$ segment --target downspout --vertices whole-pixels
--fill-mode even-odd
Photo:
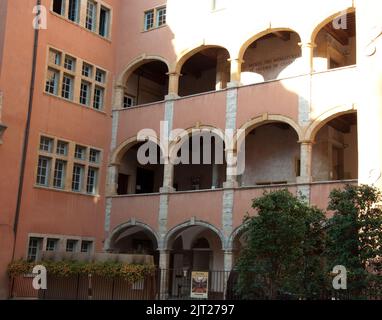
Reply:
[[[33,104],[35,81],[36,74],[37,54],[38,50],[39,28],[38,26],[35,26],[34,36],[33,53],[32,63],[31,78],[29,90],[29,97],[27,115],[22,151],[22,155],[20,167],[19,180],[18,190],[17,197],[17,201],[15,215],[13,226],[14,240],[13,249],[12,260],[14,260],[15,256],[16,243],[20,212],[23,190],[25,174],[25,170],[26,162],[29,140]],[[36,5],[37,7],[41,5],[41,0],[36,0]],[[37,17],[42,12],[38,11]],[[35,22],[38,23],[38,21]]]

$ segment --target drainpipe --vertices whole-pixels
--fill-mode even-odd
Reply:
[[[26,123],[24,133],[23,145],[22,150],[22,156],[20,166],[19,181],[17,197],[17,201],[14,222],[13,226],[14,238],[12,260],[14,260],[15,254],[17,235],[21,205],[25,174],[25,170],[29,139],[31,120],[33,105],[34,92],[36,72],[37,56],[38,46],[39,32],[39,28],[35,27],[34,35],[33,54],[32,63],[31,78],[29,90],[29,97],[27,115]],[[36,0],[36,6],[41,6],[41,0]]]

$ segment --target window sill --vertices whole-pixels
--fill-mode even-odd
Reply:
[[[96,112],[103,115],[107,115],[107,112],[102,110],[98,110],[90,107],[91,106],[86,106],[82,104],[78,103],[73,100],[68,99],[49,93],[44,91],[43,94],[49,97],[55,98],[60,100],[63,101],[70,103],[74,105],[91,111]]]
[[[50,9],[50,14],[51,14],[56,17],[82,29],[82,30],[86,31],[91,34],[111,44],[112,42],[112,38],[111,36],[107,37],[104,37],[98,34],[97,32],[93,31],[90,30],[83,26],[78,22],[78,23],[71,20],[51,10]]]
[[[146,33],[157,30],[168,27],[168,25],[167,24],[157,27],[152,28],[148,30],[142,30],[141,33]]]
[[[44,186],[39,185],[35,184],[34,187],[36,189],[48,191],[51,191],[61,193],[65,193],[67,194],[85,196],[91,198],[98,198],[102,197],[98,194],[86,194],[88,193],[69,191],[71,190],[60,189]]]

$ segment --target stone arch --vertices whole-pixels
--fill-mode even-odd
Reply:
[[[174,156],[179,151],[182,146],[191,135],[194,129],[195,130],[200,130],[200,133],[207,132],[214,133],[218,136],[224,141],[224,132],[220,129],[210,125],[199,125],[182,130],[181,134],[176,137],[172,137],[175,139],[170,144],[169,149],[169,153],[170,157]]]
[[[319,24],[315,27],[312,33],[310,39],[312,44],[315,41],[317,36],[321,29],[336,18],[340,16],[340,14],[346,11],[348,14],[356,12],[356,8],[354,7],[347,7],[349,8],[344,8],[344,9],[333,14],[325,19]]]
[[[111,165],[116,165],[120,164],[120,162],[124,154],[131,148],[137,144],[145,141],[139,141],[137,136],[135,136],[128,139],[123,142],[112,152],[110,161]],[[161,145],[159,140],[158,139],[156,133],[155,135],[153,131],[151,135],[147,137],[146,141],[149,140],[155,143],[161,148]]]
[[[244,136],[240,136],[237,142],[237,147],[240,147],[241,143],[240,142],[254,129],[263,125],[272,123],[279,122],[285,123],[289,125],[293,128],[297,135],[299,140],[302,140],[304,136],[302,129],[294,120],[288,117],[282,115],[272,114],[264,114],[264,115],[254,118],[245,123],[239,130],[242,130]]]
[[[181,71],[183,66],[187,61],[189,59],[194,55],[197,53],[202,51],[206,49],[214,48],[218,48],[226,50],[229,54],[230,57],[232,55],[231,54],[229,50],[221,45],[213,44],[205,45],[207,44],[202,44],[196,47],[192,48],[191,48],[182,52],[178,58],[174,67],[174,72],[181,75]]]
[[[130,75],[137,69],[143,65],[150,62],[157,61],[163,62],[167,67],[170,72],[170,64],[167,59],[161,56],[143,54],[137,57],[130,62],[123,70],[119,75],[116,82],[115,86],[125,86],[126,83]]]
[[[306,141],[314,141],[317,133],[323,127],[329,122],[335,118],[345,114],[353,113],[357,111],[356,105],[352,104],[354,105],[343,105],[335,107],[327,111],[319,116],[310,124],[305,133],[304,136],[303,140]]]
[[[266,35],[272,33],[276,32],[287,31],[295,33],[299,35],[300,39],[302,39],[301,38],[300,34],[296,31],[290,28],[284,27],[285,28],[282,27],[278,28],[270,28],[260,32],[255,35],[251,37],[246,41],[242,45],[239,50],[237,58],[240,60],[238,61],[243,61],[245,53],[251,44]]]
[[[123,231],[131,227],[139,227],[153,235],[156,241],[156,246],[160,247],[159,246],[160,242],[160,239],[156,231],[148,225],[139,221],[137,221],[133,219],[130,220],[115,227],[106,240],[104,245],[105,251],[110,250],[113,242]]]
[[[233,249],[233,245],[235,238],[239,235],[245,230],[246,226],[246,224],[243,224],[234,229],[234,230],[229,237],[227,241],[227,247],[232,250]]]
[[[222,247],[223,251],[226,247],[226,241],[225,237],[221,231],[220,229],[209,223],[201,220],[194,220],[192,219],[188,221],[178,225],[169,230],[165,236],[162,245],[164,250],[169,250],[169,243],[172,237],[183,230],[184,230],[190,227],[199,226],[204,227],[209,230],[213,232],[217,235],[221,242]]]

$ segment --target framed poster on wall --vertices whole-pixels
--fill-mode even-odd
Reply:
[[[202,299],[208,299],[208,285],[209,273],[207,272],[192,272],[191,281],[191,298]]]

